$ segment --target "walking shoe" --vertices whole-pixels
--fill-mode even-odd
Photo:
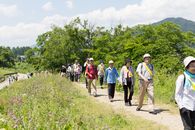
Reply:
[[[110,99],[110,102],[113,102],[113,99]]]
[[[103,87],[101,85],[101,89],[103,89]]]
[[[132,104],[130,100],[129,102],[129,106],[132,106]]]
[[[156,114],[158,113],[154,110],[149,112],[151,114],[157,115]]]
[[[125,102],[125,106],[129,106],[129,103],[127,102]]]
[[[140,111],[142,109],[138,107],[137,106],[136,111]]]
[[[95,92],[97,91],[93,92],[93,96],[96,97],[97,96],[97,92]]]

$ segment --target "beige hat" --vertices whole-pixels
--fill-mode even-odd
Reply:
[[[151,57],[151,55],[147,53],[145,54],[144,54],[143,58],[150,57]]]
[[[94,59],[93,58],[89,58],[89,61],[94,61]]]
[[[109,62],[109,64],[113,64],[114,63],[111,59]]]
[[[183,62],[185,67],[186,67],[191,63],[189,62],[195,61],[195,58],[191,56],[189,56],[185,58]]]

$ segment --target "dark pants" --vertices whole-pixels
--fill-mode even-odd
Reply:
[[[114,97],[115,89],[115,85],[117,84],[114,83],[108,83],[108,93],[109,99],[115,98]]]
[[[124,93],[124,99],[125,103],[130,102],[132,100],[133,92],[134,94],[134,89],[132,85],[132,83],[133,82],[129,81],[128,80],[127,85],[123,85]],[[129,94],[129,99],[128,96],[128,89],[130,93]]]
[[[85,77],[86,89],[88,86],[88,81],[87,77]]]
[[[74,74],[72,73],[70,73],[70,79],[73,83],[74,79]]]
[[[191,111],[185,108],[181,108],[183,109],[180,109],[180,115],[183,123],[184,129],[185,130],[195,130],[195,126],[194,128],[195,124],[195,111]]]
[[[100,75],[100,86],[104,85],[103,84],[104,76],[102,75]]]

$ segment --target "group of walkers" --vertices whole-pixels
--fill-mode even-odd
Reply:
[[[74,64],[69,64],[66,66],[67,65],[62,65],[62,67],[60,71],[60,72],[61,77],[65,77],[64,76],[71,80],[72,81],[80,82],[80,77],[82,73],[82,67],[79,63],[77,59]]]
[[[108,86],[108,99],[112,102],[114,101],[115,89],[117,79],[123,87],[124,93],[124,102],[125,106],[132,106],[132,98],[134,93],[135,79],[135,74],[134,70],[132,66],[132,62],[130,59],[126,59],[120,71],[120,76],[117,70],[114,66],[114,61],[110,60],[108,63],[109,65],[107,69],[102,60],[97,67],[94,65],[94,58],[88,58],[84,64],[85,71],[84,71],[86,86],[88,90],[89,95],[97,96],[96,82],[99,78],[100,83],[100,87],[103,88],[104,81]],[[176,81],[175,98],[176,102],[178,105],[180,113],[184,128],[184,130],[195,130],[195,57],[189,56],[183,60],[185,68],[183,74],[179,75]],[[150,54],[145,54],[143,57],[143,62],[139,63],[137,67],[136,72],[139,76],[138,81],[139,79],[139,98],[138,105],[135,111],[140,111],[143,105],[144,97],[147,92],[148,98],[149,113],[153,114],[157,114],[154,108],[154,89],[153,78],[155,74],[153,64],[151,64],[151,58]],[[70,74],[68,77],[71,77],[71,73],[74,77],[74,79],[78,80],[82,71],[82,67],[78,64],[77,60],[74,65],[71,66],[69,65],[66,71]],[[91,86],[93,86],[94,90],[92,94],[91,90]],[[80,68],[77,67],[80,66]]]
[[[108,97],[111,103],[112,102],[114,101],[115,89],[117,79],[120,84],[122,84],[124,92],[124,102],[126,106],[132,106],[132,98],[134,93],[135,79],[135,75],[134,70],[132,66],[132,62],[130,59],[126,59],[120,71],[120,76],[117,70],[114,66],[114,61],[110,60],[108,64],[109,64],[109,68],[105,68],[103,61],[100,61],[100,63],[97,68],[94,64],[94,59],[92,58],[88,58],[84,65],[85,69],[86,68],[85,74],[86,80],[85,78],[86,83],[86,87],[88,90],[89,95],[92,95],[97,96],[96,79],[97,81],[99,76],[100,86],[102,89],[103,87],[103,82],[105,82],[108,86]],[[139,102],[138,106],[136,110],[139,111],[141,110],[143,104],[144,98],[146,91],[148,94],[148,103],[149,103],[151,107],[149,112],[152,114],[157,114],[157,113],[154,109],[154,103],[153,84],[154,68],[152,64],[150,63],[151,59],[151,57],[148,53],[143,56],[143,62],[138,65],[136,72],[138,73],[139,77],[139,88],[140,92],[139,97]],[[91,86],[93,86],[95,92],[91,93]]]

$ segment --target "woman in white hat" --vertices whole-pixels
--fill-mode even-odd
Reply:
[[[185,130],[195,130],[195,58],[191,56],[189,56],[185,58],[184,61],[185,70],[183,74],[179,76],[178,77],[176,81],[175,99],[178,105],[180,111],[180,115],[183,123],[184,129]]]
[[[113,100],[115,92],[116,80],[118,77],[119,79],[119,75],[115,67],[114,68],[114,63],[111,59],[109,62],[109,67],[106,69],[105,74],[105,80],[104,78],[106,84],[107,83],[108,85],[108,97],[111,103]]]

